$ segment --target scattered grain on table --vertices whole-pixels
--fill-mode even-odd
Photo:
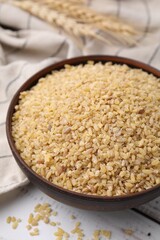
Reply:
[[[84,231],[81,227],[80,229],[81,222],[76,222],[75,225],[74,229],[70,232],[73,234],[76,234],[77,235],[77,239],[79,240],[83,240],[83,238],[85,235],[84,236]]]
[[[12,228],[15,229],[17,228],[19,224],[22,220],[20,218],[16,218],[15,216],[10,217],[12,216],[8,216],[6,220],[7,223],[12,225]]]
[[[70,235],[68,234],[70,233],[65,232],[62,228],[58,227],[57,232],[54,233],[54,236],[56,236],[56,240],[64,240],[62,239],[68,240]]]
[[[47,203],[43,203],[45,204],[38,204],[34,207],[34,211],[33,212],[29,214],[28,221],[28,225],[27,223],[26,228],[29,232],[30,236],[38,236],[40,235],[40,231],[38,227],[34,226],[38,226],[40,221],[41,221],[50,226],[56,227],[53,234],[56,238],[56,240],[69,240],[70,236],[74,236],[75,239],[80,240],[85,240],[85,237],[84,230],[81,226],[81,222],[75,220],[78,218],[74,215],[71,215],[71,219],[74,224],[75,224],[74,229],[73,229],[69,232],[68,232],[61,227],[58,226],[61,225],[61,222],[56,222],[52,221],[54,211],[55,213],[56,211],[52,209],[51,205]],[[101,238],[102,237],[106,239],[110,239],[111,237],[111,232],[107,230],[103,229],[98,229],[100,230],[94,230],[93,235],[93,240],[100,240]],[[8,216],[6,220],[7,224],[12,224],[12,228],[15,229],[19,226],[18,225],[22,220],[19,218]],[[123,229],[124,233],[126,230],[126,235],[129,231],[129,229]],[[76,221],[77,222],[73,222],[74,221]]]
[[[102,229],[98,229],[94,231],[93,236],[93,240],[99,240],[103,238],[101,237],[105,237],[105,239],[110,239],[111,237],[111,231],[106,230]]]

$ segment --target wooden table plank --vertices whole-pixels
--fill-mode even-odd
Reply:
[[[141,212],[154,219],[158,222],[160,223],[160,197],[152,201],[143,205],[139,206],[137,209]]]

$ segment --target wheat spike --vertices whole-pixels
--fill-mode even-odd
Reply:
[[[110,43],[110,41],[102,37],[90,26],[86,24],[77,23],[74,19],[65,16],[65,15],[58,12],[54,10],[47,7],[48,6],[43,5],[30,1],[26,0],[28,1],[12,1],[12,4],[24,10],[29,12],[34,15],[46,21],[52,25],[57,26],[65,30],[67,33],[72,35],[76,37],[87,36],[89,36],[98,39],[107,43]]]
[[[89,24],[93,27],[104,31],[105,32],[109,33],[110,35],[116,39],[120,40],[125,43],[129,43],[130,44],[135,43],[133,36],[138,34],[138,31],[132,26],[124,22],[118,18],[113,16],[107,15],[108,16],[98,13],[84,5],[80,6],[69,1],[59,0],[41,0],[37,2],[40,2],[48,6],[48,7],[58,11],[66,15],[66,16],[74,18],[77,21],[85,24],[85,23]]]
[[[121,20],[120,19],[113,16],[108,15],[108,16],[98,13],[91,9],[86,6],[77,6],[77,5],[70,2],[65,1],[61,0],[40,0],[40,2],[42,2],[47,5],[47,6],[56,10],[60,12],[62,12],[68,16],[72,17],[80,21],[95,24],[103,29],[109,30],[117,32],[120,32],[127,35],[132,34],[136,34],[137,31],[136,31],[134,27],[130,25],[125,23]]]

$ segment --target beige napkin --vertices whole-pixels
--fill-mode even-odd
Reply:
[[[11,190],[19,186],[25,185],[28,181],[17,165],[12,155],[7,142],[5,131],[5,122],[7,110],[12,96],[25,80],[39,70],[53,63],[63,59],[81,55],[102,54],[123,56],[139,60],[152,65],[157,68],[160,68],[160,13],[159,15],[160,4],[160,0],[145,0],[141,1],[137,0],[120,0],[93,0],[88,2],[92,7],[104,13],[112,13],[125,19],[129,20],[134,23],[141,26],[144,31],[139,38],[138,45],[135,47],[129,48],[119,45],[109,46],[104,43],[91,39],[85,39],[85,44],[82,50],[77,48],[72,40],[59,31],[38,19],[23,11],[5,3],[0,3],[0,194]],[[1,27],[6,25],[7,29],[3,27]]]

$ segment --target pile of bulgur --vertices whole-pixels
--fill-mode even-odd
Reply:
[[[16,147],[24,161],[37,173],[53,183],[67,189],[82,193],[106,196],[112,196],[123,195],[129,193],[139,192],[160,183],[160,112],[159,108],[160,104],[160,79],[139,69],[133,69],[125,65],[112,64],[111,62],[104,64],[90,62],[84,65],[72,66],[66,65],[65,68],[59,71],[55,71],[43,78],[41,78],[37,84],[29,90],[21,93],[19,103],[15,108],[12,125],[12,134],[14,138]]]

